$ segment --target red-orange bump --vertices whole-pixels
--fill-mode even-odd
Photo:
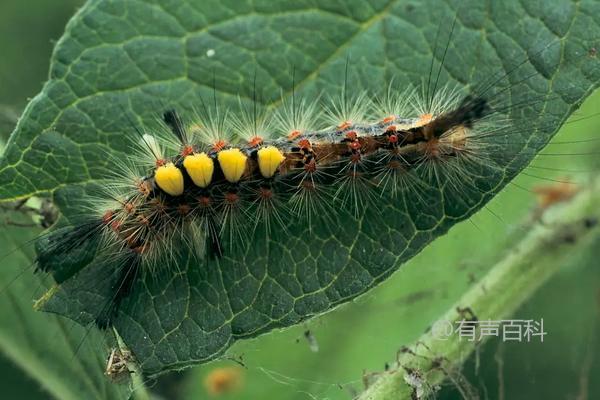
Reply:
[[[127,202],[124,206],[124,210],[129,214],[133,213],[135,211],[135,207],[131,202]]]
[[[299,137],[302,133],[300,130],[293,130],[287,135],[287,139],[290,140],[294,140]]]
[[[397,126],[395,125],[391,125],[387,127],[385,131],[386,133],[389,132],[396,132],[397,130]]]
[[[227,146],[227,142],[225,140],[219,139],[221,140],[218,140],[213,144],[212,149],[214,152],[218,152],[222,150]]]
[[[382,120],[382,124],[388,124],[395,121],[396,120],[396,116],[391,115],[391,116],[386,117]]]
[[[305,171],[309,173],[314,173],[317,169],[316,161],[313,159],[306,164],[305,165]]]
[[[239,197],[240,198],[238,194],[234,192],[227,192],[225,195],[225,201],[229,204],[235,204],[239,201]]]
[[[273,193],[271,189],[263,187],[262,186],[259,190],[259,194],[260,198],[264,200],[268,200],[272,198],[273,197]]]
[[[184,157],[185,157],[194,153],[194,151],[193,146],[189,145],[185,145],[187,146],[184,146],[181,152],[181,156]]]
[[[346,138],[352,141],[353,141],[357,140],[358,136],[356,131],[350,131],[345,134]]]
[[[426,124],[430,122],[433,118],[433,114],[429,113],[425,114],[423,114],[419,116],[419,123],[422,124]]]
[[[108,210],[103,214],[102,221],[104,225],[109,224],[114,216],[114,212],[112,210]]]
[[[441,154],[440,152],[439,145],[439,140],[437,137],[426,142],[425,147],[425,154],[430,158],[439,158]]]
[[[350,121],[345,121],[341,123],[340,123],[337,128],[342,131],[350,128],[351,126],[352,128],[352,122]]]
[[[151,188],[149,182],[144,180],[140,180],[137,184],[136,187],[137,185],[138,190],[142,195],[147,197],[150,193],[151,192]]]
[[[155,163],[157,169],[158,168],[164,166],[167,164],[167,160],[163,159],[157,159]]]
[[[398,142],[398,136],[395,134],[391,134],[388,138],[389,143],[390,143],[394,144]]]
[[[302,149],[307,150],[311,148],[311,144],[309,140],[307,139],[302,139],[298,142],[298,146]]]
[[[361,147],[361,143],[357,140],[349,143],[349,147],[353,150],[359,150]]]
[[[258,136],[253,136],[248,142],[249,146],[252,147],[256,147],[260,146],[263,142],[264,141],[262,137]]]
[[[211,203],[211,198],[207,196],[200,196],[198,199],[197,198],[198,202],[202,207],[206,207],[206,208],[210,207]]]

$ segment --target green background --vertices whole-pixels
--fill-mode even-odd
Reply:
[[[59,38],[67,21],[82,2],[73,0],[62,0],[58,2],[51,2],[43,0],[30,0],[26,1],[0,1],[0,47],[1,51],[0,72],[0,140],[3,147],[15,124],[14,118],[18,117],[30,97],[38,93],[47,77],[49,63],[53,42]],[[49,397],[40,388],[39,383],[30,378],[3,356],[0,365],[0,372],[2,384],[2,398],[11,399],[43,399]],[[2,254],[6,254],[6,247],[2,245]],[[0,301],[6,302],[6,295]],[[5,286],[4,280],[1,287]]]

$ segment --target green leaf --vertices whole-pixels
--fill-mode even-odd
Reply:
[[[7,226],[0,230],[0,253],[4,256],[0,273],[2,285],[0,312],[2,319],[0,326],[0,351],[40,383],[45,390],[55,398],[67,400],[90,399],[127,399],[129,395],[127,385],[115,385],[103,374],[109,349],[101,334],[97,331],[85,329],[79,325],[57,316],[35,312],[32,307],[32,297],[47,285],[40,280],[40,276],[31,274],[32,258],[23,248],[23,244],[35,238],[38,230]],[[0,219],[23,223],[28,221],[16,212],[7,212],[3,210],[0,214]]]
[[[258,238],[247,252],[235,250],[219,260],[206,260],[199,265],[184,256],[175,273],[159,280],[152,276],[140,281],[121,305],[114,324],[149,376],[219,357],[234,341],[295,324],[352,299],[379,283],[439,235],[483,206],[534,157],[568,116],[600,82],[599,64],[592,51],[600,34],[598,1],[586,0],[577,3],[548,1],[532,6],[515,0],[485,3],[474,1],[452,3],[395,1],[349,2],[320,5],[310,2],[255,2],[149,1],[91,1],[72,19],[54,54],[49,83],[29,105],[12,137],[0,168],[0,198],[12,199],[52,190],[63,214],[73,215],[77,198],[91,181],[104,177],[114,166],[104,154],[128,154],[132,130],[124,114],[133,113],[148,124],[168,104],[189,112],[203,97],[212,96],[213,78],[220,101],[229,105],[252,93],[254,73],[265,103],[277,108],[281,89],[285,98],[292,92],[291,70],[296,70],[297,93],[312,99],[317,93],[338,94],[348,61],[350,90],[367,89],[373,92],[384,90],[391,79],[400,86],[425,80],[433,53],[438,68],[446,41],[436,39],[439,24],[449,30],[456,15],[456,25],[439,81],[472,88],[499,75],[494,94],[504,85],[511,84],[504,94],[517,121],[523,125],[506,145],[506,154],[496,154],[503,171],[485,172],[473,188],[465,185],[459,198],[446,187],[427,190],[425,204],[408,195],[398,199],[386,194],[357,218],[341,209],[312,231],[303,223],[291,220],[287,232],[274,232],[267,240]],[[88,268],[64,283],[44,308],[76,318],[111,297]],[[558,44],[541,51],[548,42]]]

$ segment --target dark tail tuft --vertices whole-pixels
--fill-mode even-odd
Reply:
[[[425,129],[425,136],[428,138],[439,137],[454,128],[460,126],[466,126],[467,128],[471,128],[475,122],[479,120],[489,113],[489,108],[486,100],[479,97],[473,97],[469,95],[465,97],[458,107],[454,110],[440,116],[428,124]]]
[[[168,125],[172,132],[177,138],[181,142],[182,146],[187,144],[187,137],[185,129],[183,123],[181,119],[175,110],[168,110],[163,114],[163,118],[164,122]]]
[[[52,274],[57,283],[63,282],[78,272],[92,261],[95,255],[101,236],[101,221],[94,220],[76,225],[60,228],[53,231],[40,237],[36,243],[36,253],[37,251],[36,263],[37,269]]]

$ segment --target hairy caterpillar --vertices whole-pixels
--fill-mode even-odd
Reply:
[[[418,174],[411,174],[412,170],[422,169],[422,175],[439,177],[448,169],[464,175],[474,163],[492,163],[487,153],[485,137],[503,128],[493,121],[486,99],[470,96],[460,97],[458,92],[443,88],[433,97],[420,99],[410,90],[398,93],[389,90],[379,108],[371,109],[363,95],[325,110],[329,126],[322,129],[311,128],[306,124],[316,120],[314,105],[300,104],[298,109],[283,109],[286,114],[273,117],[252,115],[228,127],[227,112],[204,109],[208,119],[197,121],[189,129],[175,111],[166,111],[163,122],[170,128],[176,143],[140,133],[142,155],[153,165],[146,175],[136,175],[130,170],[124,180],[108,186],[108,207],[102,202],[99,216],[60,230],[44,239],[45,249],[37,259],[41,270],[54,270],[55,264],[46,265],[45,259],[71,259],[81,248],[98,247],[100,260],[117,265],[121,275],[116,293],[126,293],[139,272],[172,264],[167,259],[180,246],[197,247],[201,258],[205,247],[211,257],[219,257],[228,249],[221,244],[225,233],[228,246],[242,246],[246,241],[237,236],[256,229],[259,224],[285,223],[280,210],[291,207],[293,218],[304,218],[310,223],[312,212],[330,202],[358,215],[371,197],[379,197],[378,190],[389,190],[395,196],[418,185]],[[280,120],[282,136],[271,138],[270,117]],[[232,131],[242,139],[237,143],[223,134]],[[68,279],[73,272],[61,265],[62,279]],[[332,186],[338,188],[326,198],[326,189]],[[453,186],[458,176],[446,175]],[[365,115],[380,115],[380,119],[368,120]],[[163,149],[176,147],[169,155]],[[190,136],[190,130],[196,130],[196,136]]]

